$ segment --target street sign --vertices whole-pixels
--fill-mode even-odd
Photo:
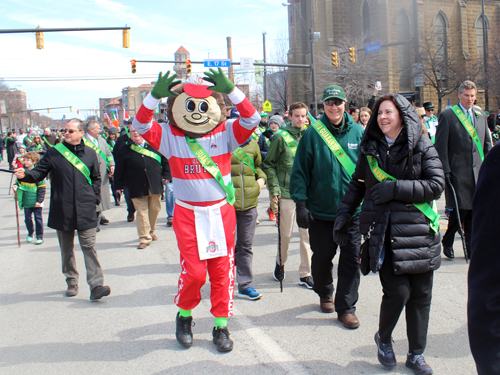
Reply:
[[[220,67],[223,68],[227,68],[231,66],[231,63],[229,59],[207,59],[205,60],[204,61],[204,67],[208,67],[211,68],[215,67],[216,68]]]
[[[365,52],[366,54],[379,51],[381,50],[381,41],[376,41],[372,42],[365,44]]]
[[[263,105],[263,111],[266,112],[271,112],[272,110],[272,104],[267,100],[266,100]]]
[[[414,85],[416,88],[419,87],[424,87],[424,77],[422,76],[416,76],[418,77],[414,77]]]
[[[253,58],[240,58],[240,69],[245,70],[249,70],[253,69]]]

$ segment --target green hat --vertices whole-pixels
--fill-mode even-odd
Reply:
[[[261,118],[267,118],[268,116],[268,114],[264,112],[261,112],[260,115]]]
[[[346,98],[344,90],[339,86],[337,85],[330,85],[324,90],[322,100],[323,102],[327,100],[333,98],[337,98],[346,101]]]

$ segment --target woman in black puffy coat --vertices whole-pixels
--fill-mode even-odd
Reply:
[[[431,374],[432,370],[426,363],[423,354],[426,345],[433,279],[433,271],[439,268],[441,248],[439,230],[439,216],[430,209],[426,216],[415,204],[425,210],[432,207],[433,201],[441,195],[445,186],[444,172],[438,154],[429,138],[422,136],[422,126],[419,118],[411,104],[399,94],[389,94],[378,99],[360,145],[360,155],[347,192],[338,208],[339,215],[334,226],[334,239],[339,244],[348,240],[347,231],[348,223],[359,204],[363,201],[360,217],[360,229],[368,244],[370,269],[374,272],[378,271],[383,290],[379,322],[379,331],[375,335],[380,363],[388,367],[396,367],[396,359],[392,347],[392,333],[402,311],[406,305],[407,334],[409,343],[409,350],[406,366],[422,374]]]

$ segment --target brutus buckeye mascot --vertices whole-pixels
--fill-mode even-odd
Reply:
[[[234,188],[231,181],[231,153],[249,138],[260,121],[260,116],[247,98],[224,74],[220,68],[205,73],[204,81],[212,82],[213,86],[188,83],[180,84],[176,74],[170,77],[168,71],[163,77],[161,72],[158,80],[150,94],[145,98],[133,122],[133,126],[148,143],[168,158],[172,174],[176,200],[173,228],[177,238],[182,270],[178,283],[178,293],[174,300],[179,309],[176,319],[176,340],[185,347],[191,347],[193,339],[191,328],[192,321],[191,310],[197,306],[201,299],[200,289],[205,284],[207,270],[211,284],[211,312],[215,317],[215,326],[213,330],[213,340],[219,351],[230,351],[233,347],[227,328],[228,317],[232,315],[234,284],[234,251],[236,218],[234,208]],[[159,124],[153,120],[154,110],[163,97],[168,97],[168,124]],[[226,121],[225,106],[221,93],[227,94],[240,113],[241,118]]]

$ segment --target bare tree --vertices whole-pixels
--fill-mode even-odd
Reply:
[[[288,69],[284,67],[276,67],[271,69],[271,73],[269,73],[269,69],[268,67],[267,82],[268,97],[273,107],[273,112],[278,111],[282,113],[288,109],[289,101],[289,95],[288,88],[289,80]],[[287,34],[283,29],[279,32],[272,51],[270,59],[270,63],[283,64],[288,64],[288,38]]]
[[[489,53],[488,66],[488,84],[489,91],[497,98],[497,104],[500,105],[500,37],[499,33],[500,31],[500,27],[497,27],[495,31],[488,34],[493,36],[493,37],[489,45],[488,52]]]

